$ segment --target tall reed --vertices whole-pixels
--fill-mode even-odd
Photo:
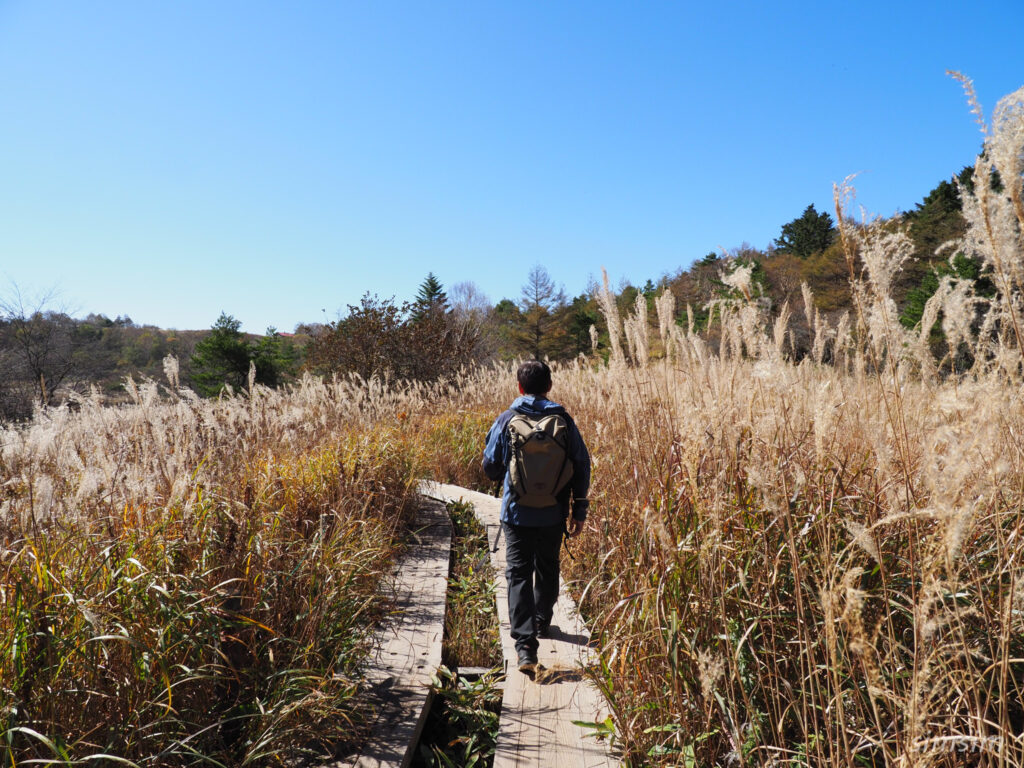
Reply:
[[[130,382],[133,406],[104,408],[98,396],[40,415],[30,427],[0,429],[0,746],[7,764],[39,759],[63,764],[90,759],[127,760],[140,765],[192,764],[263,765],[304,754],[336,752],[358,738],[360,673],[368,627],[386,608],[384,578],[410,510],[414,452],[396,428],[394,414],[413,394],[358,380],[328,383],[307,377],[296,388],[276,392],[252,385],[247,392],[210,401]]]
[[[853,285],[854,313],[830,327],[804,291],[812,354],[794,360],[789,340],[795,329],[789,307],[770,308],[750,291],[742,269],[722,277],[737,295],[714,306],[715,328],[705,337],[665,321],[675,302],[667,295],[658,300],[658,340],[649,346],[638,335],[648,328],[645,307],[621,321],[608,291],[598,292],[612,343],[608,366],[582,361],[556,369],[553,398],[568,405],[595,458],[592,510],[584,536],[574,542],[577,560],[566,563],[599,643],[601,664],[595,675],[613,707],[616,737],[632,764],[839,766],[1024,765],[1024,577],[1019,556],[1024,500],[1024,420],[1020,326],[1024,261],[1021,148],[1024,144],[1024,89],[999,102],[971,187],[961,190],[970,231],[956,249],[978,257],[996,274],[997,294],[982,300],[966,283],[947,280],[926,308],[922,327],[911,332],[900,326],[889,286],[910,251],[899,220],[854,222],[847,214],[847,187],[837,188],[837,212]],[[490,374],[464,386],[459,399],[480,413],[496,414],[513,395]],[[967,368],[932,359],[925,341],[940,320],[953,354],[972,362]],[[657,348],[665,358],[648,362],[645,350]]]
[[[943,377],[922,350],[928,327],[913,335],[900,327],[888,286],[908,253],[908,241],[897,222],[851,222],[837,194],[843,241],[854,282],[856,320],[833,329],[815,319],[813,355],[800,361],[788,360],[786,319],[771,326],[754,296],[721,305],[718,348],[683,328],[665,332],[671,361],[627,370],[573,368],[558,371],[558,390],[591,442],[595,460],[594,511],[575,574],[586,586],[582,597],[602,646],[600,680],[614,707],[617,736],[636,763],[775,765],[1024,765],[1024,633],[1019,545],[1024,488],[1019,301],[1024,260],[1024,210],[1019,203],[1024,122],[1024,89],[1001,101],[971,190],[962,190],[971,231],[960,247],[979,255],[1001,277],[997,296],[983,307],[964,285],[948,284],[925,313],[932,322],[940,315],[954,345],[967,344],[975,366],[965,375]],[[991,182],[993,171],[1010,181],[1000,191]],[[833,364],[821,364],[827,346]]]

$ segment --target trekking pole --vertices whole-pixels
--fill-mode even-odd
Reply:
[[[498,530],[496,535],[494,541],[493,547],[491,548],[491,552],[494,553],[498,551],[499,544],[501,537],[503,525],[499,518],[498,525]],[[502,494],[499,492],[499,497]]]
[[[563,520],[562,544],[566,552],[569,556],[571,560],[575,561],[575,558],[569,546],[570,535],[568,529],[567,520]]]

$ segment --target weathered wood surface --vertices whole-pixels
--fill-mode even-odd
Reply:
[[[595,662],[595,654],[589,644],[589,634],[563,584],[553,617],[551,639],[540,639],[538,658],[541,666],[535,681],[518,671],[516,650],[510,632],[506,579],[504,575],[506,564],[503,536],[502,543],[490,556],[496,573],[497,603],[507,678],[503,697],[494,768],[522,768],[537,766],[555,766],[559,768],[602,768],[619,764],[610,754],[606,744],[595,739],[572,720],[599,722],[609,714],[607,704],[582,669]],[[423,483],[420,489],[424,495],[447,501],[463,500],[472,504],[479,519],[486,528],[492,550],[499,527],[500,499],[452,485]]]
[[[362,754],[329,764],[334,768],[396,768],[410,765],[430,704],[430,679],[440,665],[452,529],[444,504],[434,500],[424,499],[413,529],[416,533],[413,545],[398,565],[395,576],[393,615],[377,634],[374,645],[378,650],[369,667],[366,678],[378,716]]]

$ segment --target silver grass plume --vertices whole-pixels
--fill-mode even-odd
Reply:
[[[1024,324],[1020,304],[1020,295],[1024,281],[1024,166],[1024,87],[998,101],[990,128],[986,126],[971,81],[957,72],[950,72],[962,85],[984,136],[984,150],[975,163],[972,190],[959,183],[963,214],[969,226],[962,242],[963,251],[991,269],[997,293],[982,325],[995,331],[998,337],[992,354],[1005,360],[1008,373],[1018,376],[1019,352],[1024,346]],[[1002,191],[993,190],[994,173],[998,173]],[[988,343],[987,336],[981,335],[979,342]],[[1011,344],[1017,352],[1016,357],[1008,348]]]
[[[659,325],[659,333],[664,349],[666,357],[671,357],[672,338],[671,333],[674,323],[676,299],[674,294],[666,286],[655,302],[655,306]]]
[[[609,335],[610,355],[610,362],[613,367],[619,367],[624,366],[625,360],[621,342],[622,326],[615,299],[610,289],[607,271],[602,267],[603,285],[596,293],[596,297],[600,310],[605,317]]]
[[[624,329],[631,358],[637,366],[646,366],[649,361],[648,328],[648,315],[646,294],[638,292],[634,307],[634,312],[624,321]]]
[[[179,363],[176,357],[172,355],[167,355],[163,360],[163,368],[165,375],[172,390],[176,390],[180,387],[179,374]]]

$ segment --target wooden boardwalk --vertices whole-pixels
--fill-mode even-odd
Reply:
[[[378,716],[362,753],[353,757],[327,764],[331,768],[397,768],[410,765],[429,707],[431,677],[440,665],[452,529],[445,505],[436,501],[424,500],[414,525],[415,541],[400,563],[395,576],[393,616],[376,635],[374,646],[379,649],[376,658],[372,660],[366,678]]]
[[[541,666],[535,681],[518,671],[516,650],[510,634],[505,567],[505,549],[503,545],[490,555],[496,573],[497,603],[507,678],[504,690],[494,768],[523,768],[541,766],[561,768],[603,768],[619,764],[610,754],[606,744],[598,741],[583,728],[573,724],[573,720],[599,722],[608,715],[607,703],[581,670],[596,661],[589,643],[589,634],[578,614],[573,601],[563,588],[555,608],[550,639],[541,639],[538,657]],[[456,486],[424,482],[420,493],[444,501],[463,500],[472,504],[478,517],[486,528],[492,547],[499,528],[500,499]]]

